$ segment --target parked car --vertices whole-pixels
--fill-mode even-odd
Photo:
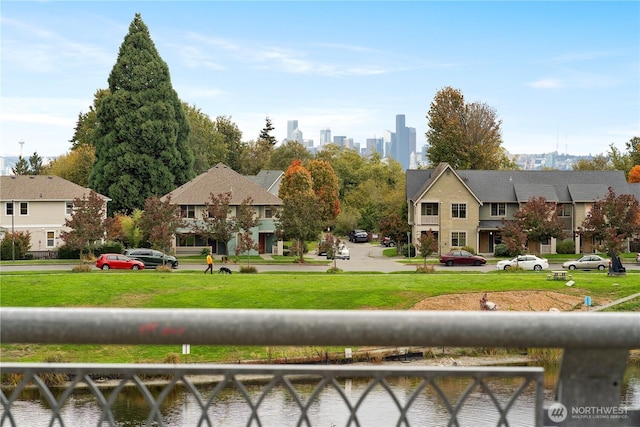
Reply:
[[[597,255],[586,255],[576,260],[568,261],[563,263],[562,268],[572,270],[579,269],[583,270],[594,269],[603,270],[607,269],[610,264],[610,260]]]
[[[475,255],[467,251],[461,250],[457,250],[441,255],[440,258],[440,262],[448,266],[459,265],[471,265],[478,266],[486,264],[486,260],[484,257]]]
[[[124,254],[129,257],[143,262],[146,268],[155,268],[160,265],[168,265],[175,269],[178,267],[178,260],[173,256],[167,255],[157,250],[142,248],[138,248],[134,249],[125,249]]]
[[[350,251],[346,246],[342,245],[335,249],[331,247],[327,249],[326,254],[327,259],[342,259],[349,260],[350,258]],[[335,250],[335,255],[334,253]]]
[[[103,270],[116,269],[120,269],[143,270],[145,267],[143,262],[130,258],[127,256],[119,254],[108,254],[101,254],[96,261],[96,267]]]
[[[636,260],[637,263],[640,263],[640,253],[637,253]]]
[[[394,241],[389,237],[385,237],[381,240],[381,244],[385,246],[386,247],[394,247],[396,246]]]
[[[522,268],[526,270],[533,270],[538,271],[549,268],[549,264],[547,259],[541,258],[534,255],[521,255],[509,260],[504,260],[500,261],[496,264],[496,268],[502,270],[507,270],[513,267],[518,267]]]
[[[362,242],[368,242],[369,238],[368,234],[365,230],[358,229],[351,231],[349,234],[349,239],[350,241],[355,243]]]

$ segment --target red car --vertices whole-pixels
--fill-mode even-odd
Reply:
[[[123,255],[119,254],[102,254],[96,261],[96,267],[103,270],[116,269],[120,269],[143,270],[145,265],[141,261],[135,260]]]
[[[440,262],[448,266],[459,265],[470,265],[479,266],[487,263],[484,257],[474,255],[468,251],[460,250],[456,250],[440,256]]]

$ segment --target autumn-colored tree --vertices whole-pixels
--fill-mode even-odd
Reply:
[[[523,253],[527,240],[527,236],[517,221],[511,220],[502,220],[502,224],[500,228],[501,236],[503,244],[505,244],[510,255],[519,255]]]
[[[118,213],[111,217],[107,217],[104,222],[104,226],[106,231],[106,236],[107,240],[114,241],[122,242],[123,243],[127,242],[127,238],[123,226],[123,222],[128,218],[125,214]]]
[[[637,165],[633,166],[631,170],[630,170],[628,182],[631,183],[640,183],[640,165]]]
[[[171,246],[171,241],[176,232],[179,227],[183,226],[183,221],[180,215],[180,209],[179,205],[172,204],[170,194],[162,201],[156,196],[149,197],[145,201],[145,207],[139,221],[139,225],[144,237],[154,249],[167,251]]]
[[[425,133],[428,143],[427,156],[431,164],[437,164],[443,162],[449,163],[454,169],[488,169],[492,170],[508,168],[512,169],[516,167],[514,161],[509,159],[502,145],[501,122],[497,117],[495,109],[483,103],[476,103],[467,104],[461,91],[450,87],[445,87],[437,92],[431,104],[427,115],[429,130]]]
[[[396,244],[396,253],[400,253],[402,243],[407,238],[407,234],[410,230],[408,223],[396,213],[391,213],[380,220],[379,225],[380,234],[383,236],[389,236]]]
[[[230,205],[232,197],[232,192],[226,192],[217,194],[210,193],[210,199],[205,204],[205,208],[202,213],[202,224],[196,223],[194,226],[197,234],[208,240],[215,240],[223,247],[224,255],[229,255],[228,250],[228,244],[238,230],[238,225],[235,217],[231,217],[231,212]]]
[[[564,225],[559,218],[556,203],[548,202],[545,197],[532,197],[514,213],[514,217],[521,230],[526,233],[528,241],[538,243],[546,240],[550,238],[560,238],[563,234]]]
[[[301,161],[295,160],[289,167],[285,173],[279,191],[279,196],[283,203],[276,215],[276,229],[279,236],[286,239],[295,241],[297,247],[303,248],[305,241],[316,240],[323,226],[317,207],[318,200],[313,190],[313,180],[310,172],[303,166]],[[304,250],[299,250],[299,262],[303,262]]]
[[[95,161],[95,148],[89,144],[83,144],[78,146],[68,153],[58,157],[49,164],[45,169],[45,174],[58,176],[84,187],[88,186],[89,177]]]
[[[91,246],[96,241],[100,239],[104,236],[104,221],[106,213],[105,208],[105,201],[94,191],[90,191],[88,198],[85,194],[82,198],[73,199],[73,212],[70,218],[65,219],[65,226],[71,229],[70,231],[62,231],[60,235],[61,238],[69,248],[79,250],[81,260],[83,256],[83,251]]]
[[[338,177],[329,162],[322,160],[315,159],[308,163],[307,168],[311,175],[312,179],[312,187],[317,199],[317,207],[320,221],[322,222],[322,227],[326,229],[335,224],[335,221],[340,212],[339,188]]]
[[[249,266],[250,256],[250,251],[259,249],[258,244],[253,238],[253,234],[252,229],[260,224],[256,214],[256,210],[252,207],[253,201],[251,197],[247,197],[237,208],[237,213],[236,217],[239,233],[235,248],[236,256],[245,253],[247,254],[247,266]]]
[[[596,240],[604,242],[604,250],[609,251],[621,252],[624,248],[625,240],[640,232],[640,208],[639,203],[634,195],[624,194],[616,196],[611,186],[605,198],[594,203],[588,217],[581,223],[581,234],[588,238],[592,238]]]
[[[144,238],[143,233],[139,226],[143,212],[144,211],[140,209],[135,209],[131,215],[126,215],[122,214],[121,224],[123,232],[126,237],[126,241],[129,247],[133,247],[134,248],[139,247]]]
[[[0,259],[5,260],[25,259],[31,245],[30,241],[31,235],[29,231],[16,231],[12,232],[6,232],[0,244]]]
[[[428,231],[421,234],[416,243],[416,247],[424,261],[422,266],[426,268],[426,261],[427,257],[434,253],[438,251],[438,240],[430,228]]]

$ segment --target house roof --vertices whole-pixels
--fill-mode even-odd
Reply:
[[[173,203],[181,205],[203,205],[210,200],[210,193],[216,194],[225,193],[230,191],[232,194],[230,205],[240,205],[247,197],[251,197],[253,201],[253,205],[280,205],[282,200],[250,179],[236,172],[224,164],[220,163],[174,190],[161,198],[164,201],[170,194]]]
[[[284,176],[284,172],[279,170],[261,170],[257,175],[251,176],[244,176],[248,179],[259,185],[266,190],[272,194],[277,195],[282,178]]]
[[[0,176],[0,199],[5,201],[9,200],[24,201],[33,201],[37,200],[46,201],[72,201],[75,199],[89,196],[91,189],[83,187],[79,185],[60,177],[51,175],[10,175],[8,176]],[[108,197],[98,194],[103,200],[110,201]]]
[[[476,199],[481,206],[482,202],[469,186],[467,184],[466,180],[457,173],[449,164],[445,163],[440,163],[426,179],[419,188],[419,189],[415,195],[415,199],[420,197],[429,190],[429,189],[438,179],[444,172],[448,170],[452,172],[456,177],[464,186]],[[408,173],[407,176],[407,191],[409,187]],[[419,183],[412,183],[413,186]]]
[[[504,202],[511,203],[526,202],[529,194],[537,197],[541,196],[559,203],[583,202],[603,199],[606,195],[610,186],[616,194],[633,194],[637,192],[628,184],[623,171],[534,171],[512,170],[457,170],[455,171],[481,202]],[[421,189],[427,180],[432,180],[438,169],[406,170],[407,183],[406,194],[408,200],[417,200],[422,194]]]

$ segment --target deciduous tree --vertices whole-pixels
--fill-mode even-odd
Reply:
[[[301,160],[304,164],[313,158],[312,154],[299,142],[290,140],[283,143],[279,146],[273,149],[268,166],[269,169],[285,171],[294,160]]]
[[[211,192],[209,201],[205,203],[205,208],[202,214],[202,224],[195,223],[196,232],[204,238],[214,240],[223,245],[224,254],[228,256],[228,243],[239,230],[238,224],[236,218],[231,216],[230,204],[232,197],[232,192],[218,193],[217,195]]]
[[[120,47],[117,61],[108,77],[109,91],[99,103],[96,112],[99,125],[95,130],[96,162],[89,180],[91,188],[111,198],[110,210],[130,212],[136,208],[143,208],[145,199],[156,194],[165,194],[194,177],[193,156],[189,143],[189,125],[177,94],[172,87],[168,67],[158,53],[140,14],[136,14]]]
[[[84,187],[88,187],[89,183],[89,177],[95,161],[95,149],[93,145],[89,144],[81,144],[69,152],[58,157],[45,167],[45,174],[58,176]]]
[[[438,241],[431,229],[426,232],[421,234],[416,243],[416,247],[424,261],[423,265],[426,269],[426,261],[427,257],[434,253],[438,251]]]
[[[629,183],[640,183],[640,165],[635,165],[631,170],[629,174],[629,180],[628,178]]]
[[[178,228],[183,225],[183,221],[180,216],[180,209],[179,205],[172,204],[170,195],[169,194],[163,202],[156,196],[149,197],[145,201],[145,207],[140,218],[139,225],[144,237],[154,249],[166,251],[171,247],[171,241]]]
[[[312,178],[312,187],[318,203],[317,206],[319,217],[323,229],[329,228],[335,224],[335,221],[340,212],[339,187],[337,176],[331,165],[327,161],[315,159],[308,163],[307,168]]]
[[[589,238],[593,238],[597,241],[602,241],[605,247],[603,249],[607,251],[612,250],[619,252],[624,249],[624,242],[629,238],[636,234],[640,233],[640,210],[639,203],[635,196],[626,194],[616,195],[612,188],[608,188],[608,193],[604,199],[595,201],[588,216],[581,224],[581,234]]]
[[[252,229],[260,224],[256,214],[256,210],[252,206],[253,202],[252,198],[248,197],[237,207],[236,221],[237,221],[239,232],[235,250],[237,255],[245,253],[247,254],[247,266],[249,266],[250,256],[250,251],[254,250],[258,251],[258,245],[253,238]]]
[[[510,255],[519,255],[523,253],[527,239],[527,235],[522,229],[518,221],[512,220],[505,220],[501,220],[502,224],[500,228],[502,240],[504,244],[505,244]]]
[[[539,243],[550,238],[558,238],[562,236],[564,226],[558,217],[557,204],[552,202],[548,202],[545,197],[532,197],[514,213],[515,222],[526,235],[529,242]]]
[[[84,249],[88,248],[95,242],[104,236],[105,205],[104,201],[95,191],[91,191],[88,196],[74,199],[73,204],[73,211],[70,218],[65,219],[65,226],[70,228],[70,231],[62,231],[60,237],[70,249],[80,250],[80,259],[82,259]]]
[[[396,244],[396,253],[400,253],[402,244],[407,238],[407,234],[410,230],[409,226],[406,220],[402,218],[396,213],[392,213],[380,219],[379,226],[381,236],[389,236]]]

